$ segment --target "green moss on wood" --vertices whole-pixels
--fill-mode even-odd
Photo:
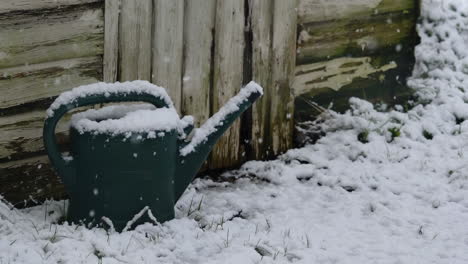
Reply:
[[[300,31],[305,30],[307,34],[303,33],[306,37],[301,37],[298,46],[297,64],[299,65],[346,56],[367,56],[377,54],[382,51],[389,48],[395,52],[398,44],[405,45],[413,44],[405,41],[413,34],[416,21],[416,15],[412,9],[411,12],[402,12],[376,15],[370,17],[338,20],[305,24],[299,26]]]

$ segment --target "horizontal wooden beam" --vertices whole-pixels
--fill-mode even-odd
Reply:
[[[77,86],[96,82],[102,79],[102,57],[90,57],[57,61],[5,69],[1,69],[0,82],[0,109],[8,108],[26,103],[40,100],[46,98],[56,96],[62,92]]]
[[[21,11],[43,9],[48,9],[61,7],[71,5],[77,5],[89,3],[99,2],[103,2],[105,0],[2,0],[0,3],[0,14],[5,13],[16,11]]]
[[[103,10],[101,5],[85,5],[63,10],[54,10],[41,15],[41,12],[16,15],[2,15],[0,21],[0,69],[5,68],[74,58],[94,56],[103,54],[104,34]]]
[[[325,1],[321,0],[300,0],[298,8],[298,23],[322,22],[343,19],[353,19],[376,15],[378,14],[401,11],[402,12],[410,10],[415,8],[417,4],[415,0],[329,0]]]
[[[0,162],[10,160],[15,160],[22,159],[26,157],[30,157],[44,152],[42,133],[45,117],[45,110],[36,110],[34,111],[8,116],[0,116]],[[69,121],[72,114],[79,111],[81,111],[85,108],[79,108],[65,115],[58,124],[56,130],[59,144],[68,141],[68,139],[66,135],[69,127]]]
[[[354,57],[363,57],[382,52],[398,53],[402,49],[407,48],[407,45],[414,45],[414,43],[409,43],[405,40],[409,38],[413,39],[415,33],[416,13],[399,13],[391,15],[381,15],[368,18],[345,19],[337,20],[321,23],[313,23],[303,24],[299,33],[297,61],[298,64],[305,64],[327,60],[340,57],[346,57],[351,55]]]

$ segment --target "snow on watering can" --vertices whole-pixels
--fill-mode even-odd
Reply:
[[[242,113],[251,106],[254,101],[262,95],[262,88],[252,81],[199,128],[194,130],[193,137],[188,141],[187,136],[193,128],[193,118],[189,116],[180,119],[171,100],[164,89],[144,81],[135,81],[115,84],[100,83],[79,87],[61,94],[48,109],[43,133],[45,148],[53,165],[64,183],[70,198],[67,219],[76,223],[82,222],[91,226],[104,222],[113,224],[114,228],[119,231],[150,220],[163,222],[174,218],[174,206],[202,165],[217,140]],[[149,103],[154,106],[144,105],[111,105],[98,110],[92,109],[73,115],[70,128],[71,156],[65,158],[59,151],[55,136],[55,128],[61,117],[71,109],[83,106],[114,102],[129,102],[141,101]]]

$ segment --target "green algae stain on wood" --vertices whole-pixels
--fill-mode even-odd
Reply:
[[[298,55],[297,60],[298,64],[303,64],[313,62],[326,60],[343,56],[365,56],[377,53],[382,49],[390,47],[394,48],[403,42],[409,35],[413,34],[415,25],[415,17],[414,13],[405,13],[401,12],[400,14],[383,14],[359,20],[348,19],[333,21],[324,24],[320,23],[314,23],[304,24],[299,26],[300,31],[298,47]]]

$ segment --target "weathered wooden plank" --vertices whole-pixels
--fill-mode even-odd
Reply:
[[[256,159],[263,159],[268,157],[268,149],[271,142],[271,135],[268,134],[270,115],[270,108],[271,98],[274,93],[271,89],[271,64],[272,18],[272,14],[273,2],[269,0],[252,0],[250,3],[251,16],[252,44],[253,49],[252,56],[252,78],[264,88],[264,95],[252,106],[252,136],[251,143],[253,152],[252,157]]]
[[[195,116],[197,126],[209,118],[210,112],[210,91],[211,85],[210,81],[211,73],[211,52],[213,40],[216,0],[185,0],[185,4],[184,41],[184,54],[182,86],[182,113]]]
[[[58,95],[62,92],[80,85],[96,82],[102,79],[102,61],[101,57],[89,57],[36,64],[0,70],[0,109],[2,109]]]
[[[238,92],[242,85],[243,71],[244,26],[244,1],[217,1],[215,25],[215,43],[214,66],[214,75],[212,93],[212,107],[214,113],[230,98]],[[240,141],[240,122],[236,121],[231,127],[220,139],[212,152],[212,157],[209,166],[213,169],[230,167],[239,163],[240,155],[239,151]]]
[[[15,11],[21,11],[43,9],[48,9],[55,8],[72,5],[77,5],[96,2],[101,2],[104,0],[2,0],[0,3],[0,14]]]
[[[123,81],[140,79],[141,80],[150,80],[151,70],[151,36],[152,14],[152,0],[122,0],[120,11],[121,16],[120,17],[119,51],[120,57],[119,63],[120,73],[120,80]]]
[[[270,131],[272,138],[272,149],[273,155],[277,155],[292,147],[294,106],[294,97],[292,93],[291,84],[294,78],[294,71],[296,59],[297,5],[297,0],[284,1],[282,0],[274,0],[273,16],[272,57],[272,90],[271,104]]]
[[[118,52],[119,36],[120,10],[121,0],[105,0],[105,23],[104,46],[103,73],[103,78],[105,82],[113,82],[117,81],[118,65]]]
[[[103,54],[103,14],[101,5],[82,5],[72,8],[55,10],[51,10],[47,12],[33,12],[15,15],[2,15],[0,19],[0,69],[30,64],[41,63],[51,61],[90,56]]]
[[[415,7],[416,3],[415,0],[329,0],[325,1],[321,0],[300,0],[298,8],[298,23],[322,22],[340,19],[353,19],[371,16],[381,13],[396,12],[404,12]]]
[[[44,150],[42,135],[42,131],[45,118],[45,110],[36,110],[32,111],[8,116],[0,116],[0,163],[5,160],[16,160],[32,156]],[[65,135],[69,127],[69,121],[72,113],[84,110],[84,108],[80,108],[64,116],[59,122],[56,128],[57,135],[59,144],[67,142],[66,136]]]
[[[300,33],[298,47],[298,64],[308,63],[321,61],[333,58],[349,56],[351,54],[357,57],[369,56],[387,49],[386,53],[391,52],[397,52],[397,49],[401,49],[408,45],[406,38],[411,38],[414,33],[415,17],[415,13],[401,13],[397,15],[377,15],[372,17],[355,19],[342,20],[338,20],[325,23],[312,23],[303,25],[303,29]]]
[[[40,156],[23,160],[1,163],[0,164],[0,194],[8,201],[17,207],[31,206],[43,201],[48,198],[60,199],[66,196],[63,184],[50,166],[47,156]]]
[[[155,0],[154,13],[154,28],[152,74],[152,82],[166,88],[176,108],[180,112],[181,108],[182,88],[182,70],[183,50],[184,0],[175,0],[171,1],[163,0]]]

